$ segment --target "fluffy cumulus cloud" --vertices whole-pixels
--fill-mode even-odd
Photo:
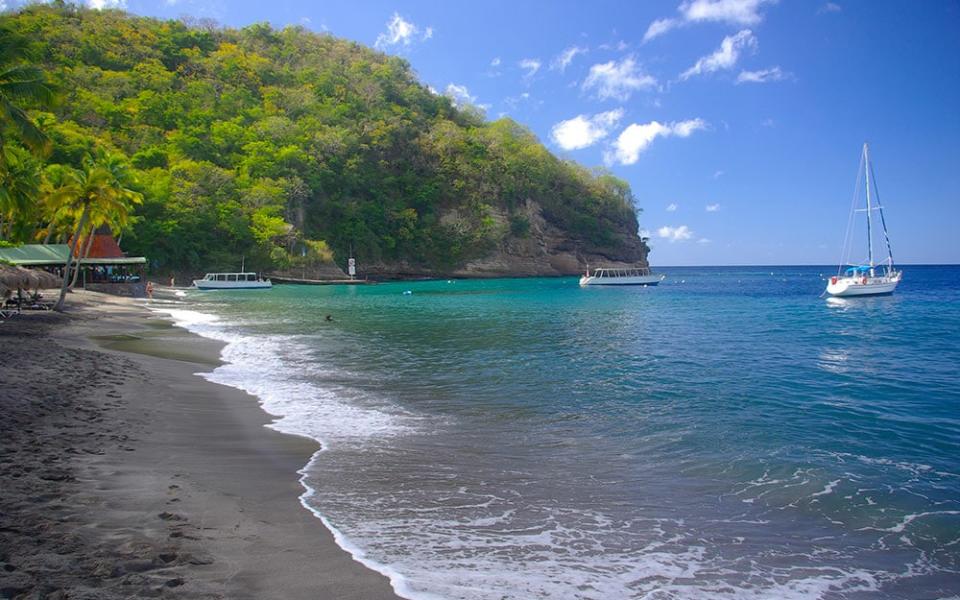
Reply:
[[[742,71],[738,76],[736,80],[737,84],[744,83],[763,83],[775,81],[779,81],[787,77],[778,65],[770,68],[756,71]]]
[[[524,78],[528,80],[535,76],[542,66],[541,60],[534,58],[525,58],[518,62],[519,67],[525,71]]]
[[[720,204],[716,203],[714,204],[709,204],[705,206],[706,213],[707,212],[716,212],[720,210]]]
[[[603,112],[590,117],[586,115],[579,115],[573,118],[556,124],[551,131],[551,138],[562,150],[574,150],[588,147],[605,138],[613,127],[622,119],[624,112],[621,108],[611,111]]]
[[[377,36],[374,46],[379,49],[383,49],[400,46],[409,46],[414,42],[418,40],[422,41],[429,39],[433,36],[433,31],[432,27],[428,27],[421,33],[420,28],[413,23],[406,20],[397,13],[395,13],[387,23],[387,31]]]
[[[600,100],[615,99],[622,101],[628,100],[634,91],[654,87],[658,84],[655,78],[642,72],[633,57],[627,57],[622,60],[593,65],[582,85],[583,91],[593,91]]]
[[[558,70],[561,72],[565,72],[565,70],[577,55],[586,53],[588,49],[574,46],[566,49],[553,59],[550,66],[550,70]]]
[[[475,104],[476,98],[470,94],[468,89],[466,86],[449,83],[445,90],[444,95],[451,99],[456,105],[471,104]]]
[[[126,0],[87,0],[87,5],[91,8],[96,10],[113,9],[126,9],[127,5]]]
[[[693,132],[706,128],[707,123],[699,118],[689,120],[664,124],[656,121],[644,124],[632,124],[622,131],[612,146],[612,151],[605,154],[605,160],[609,163],[618,163],[624,165],[630,165],[636,163],[641,153],[645,150],[659,137],[689,137]]]
[[[666,239],[673,243],[673,242],[689,240],[693,237],[694,233],[687,225],[680,225],[676,227],[668,226],[660,227],[657,231],[658,238]]]
[[[734,35],[725,37],[720,46],[714,53],[700,58],[697,63],[680,75],[681,80],[685,80],[694,76],[733,68],[739,59],[742,52],[747,49],[757,49],[757,41],[751,30],[747,29],[741,31]]]
[[[763,5],[776,3],[777,0],[691,0],[680,5],[678,9],[679,13],[678,17],[657,19],[649,25],[644,37],[645,42],[660,36],[677,27],[693,23],[708,22],[719,22],[741,26],[753,26],[759,24],[763,19],[760,9]]]

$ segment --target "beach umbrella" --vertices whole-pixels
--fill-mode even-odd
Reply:
[[[19,267],[4,264],[0,264],[0,283],[11,289],[23,289],[29,286],[30,280],[27,270]]]
[[[25,290],[30,289],[41,289],[56,288],[61,285],[61,279],[45,271],[33,270],[11,265],[0,264],[0,283],[10,290],[21,289]]]
[[[32,277],[36,278],[36,287],[33,289],[47,289],[58,288],[61,286],[62,282],[61,278],[46,271],[38,270],[31,270]]]

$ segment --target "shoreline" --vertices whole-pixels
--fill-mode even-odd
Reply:
[[[2,403],[12,416],[2,431],[0,486],[5,490],[0,510],[0,596],[65,598],[94,593],[99,597],[174,596],[180,598],[397,598],[387,577],[367,568],[340,546],[324,522],[303,505],[300,473],[320,447],[315,441],[264,427],[275,419],[262,409],[258,399],[238,389],[209,381],[200,374],[219,366],[222,343],[189,332],[135,301],[90,293],[71,294],[68,314],[32,314],[0,324],[0,340],[24,352],[7,357],[2,373]],[[50,567],[65,560],[76,567]]]

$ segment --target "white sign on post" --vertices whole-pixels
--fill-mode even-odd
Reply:
[[[348,273],[351,278],[356,275],[356,266],[354,258],[348,258]]]

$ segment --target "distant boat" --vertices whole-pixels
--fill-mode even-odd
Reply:
[[[609,286],[617,285],[622,286],[655,286],[664,279],[665,275],[651,273],[649,268],[599,268],[594,270],[592,276],[589,268],[579,281],[580,286],[596,286],[600,285]]]
[[[204,290],[256,289],[265,289],[272,288],[272,283],[270,279],[265,279],[256,273],[242,272],[237,273],[207,273],[203,279],[194,280],[193,284],[197,289]]]
[[[861,161],[865,183],[866,208],[857,208],[855,202],[851,215],[851,224],[847,227],[848,237],[844,242],[844,252],[849,256],[847,247],[854,215],[858,212],[866,212],[868,258],[866,264],[853,264],[841,262],[836,276],[831,277],[824,293],[837,297],[866,296],[892,294],[902,278],[903,272],[895,269],[889,237],[876,184],[876,179],[870,164],[868,144],[864,143]],[[873,234],[873,211],[878,212],[888,253],[887,259],[878,264],[874,261]],[[875,198],[875,203],[871,197],[871,180]]]

